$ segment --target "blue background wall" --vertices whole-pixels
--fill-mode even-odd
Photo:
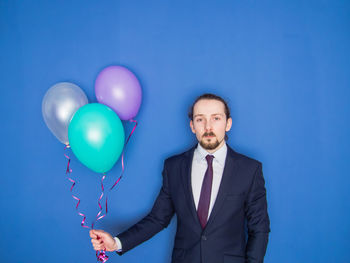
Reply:
[[[263,162],[267,189],[272,231],[265,261],[271,263],[296,263],[300,262],[335,263],[349,262],[350,254],[349,153],[350,73],[350,3],[346,1],[267,1],[169,1],[62,1],[54,0],[30,1],[0,0],[0,80],[1,134],[2,144],[0,198],[1,205],[0,234],[1,262],[94,262],[95,258],[86,229],[80,227],[81,218],[75,212],[75,203],[69,191],[70,184],[65,175],[66,160],[63,154],[63,146],[48,130],[41,116],[41,101],[46,91],[54,84],[61,81],[70,81],[80,86],[89,97],[90,102],[97,102],[94,93],[94,81],[100,70],[109,65],[118,64],[130,68],[140,79],[143,89],[143,102],[137,118],[139,125],[127,149],[125,177],[110,196],[110,210],[107,217],[100,221],[96,226],[116,234],[141,218],[149,211],[161,185],[161,172],[164,158],[189,148],[196,142],[190,131],[186,115],[188,107],[195,97],[204,92],[213,92],[228,98],[233,114],[233,128],[229,135],[229,144],[238,151]],[[110,262],[169,262],[172,248],[176,219],[168,228],[150,240],[121,257],[111,253]],[[83,199],[79,209],[87,214],[89,224],[98,211],[97,200],[100,193],[100,176],[84,167],[71,153],[73,176],[77,181],[74,193]],[[119,162],[108,174],[107,185],[113,183],[121,170]],[[126,131],[130,132],[132,125],[125,122]]]

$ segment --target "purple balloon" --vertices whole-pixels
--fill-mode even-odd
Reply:
[[[98,102],[104,104],[113,109],[122,120],[128,120],[134,118],[137,114],[139,110],[141,102],[142,94],[140,83],[133,73],[124,67],[120,66],[109,66],[101,71],[98,76],[95,82],[95,92]]]

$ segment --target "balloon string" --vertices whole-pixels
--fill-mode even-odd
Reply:
[[[102,192],[98,200],[98,203],[100,210],[97,215],[95,220],[92,224],[91,229],[95,228],[94,227],[94,223],[103,218],[107,213],[107,198],[106,201],[106,214],[100,216],[102,212],[102,207],[100,202],[104,194],[104,190],[103,181],[105,179],[106,175],[105,173],[102,178],[101,183]],[[66,174],[68,176],[68,180],[73,183],[70,189],[71,194],[76,183],[73,179],[69,177],[69,174],[72,173],[72,169],[70,167],[70,163],[71,159],[68,155],[64,153],[64,156],[68,159],[67,163]],[[72,197],[76,200],[77,200],[76,209],[78,214],[83,217],[83,219],[81,223],[81,226],[85,228],[90,229],[90,227],[86,225],[85,224],[86,219],[86,215],[80,212],[79,212],[78,208],[80,203],[80,199],[74,195],[72,193]],[[96,251],[96,257],[98,262],[100,262],[104,263],[108,260],[108,256],[106,255],[105,250],[100,250],[102,251]],[[65,146],[64,150],[70,148],[69,144]]]
[[[80,199],[77,196],[73,195],[73,189],[76,183],[70,176],[71,172],[72,174],[72,170],[70,167],[70,161],[71,161],[70,157],[66,154],[64,152],[64,156],[68,159],[67,163],[66,174],[68,178],[68,179],[72,184],[70,190],[71,193],[73,198],[77,201],[76,208],[76,212],[77,210],[78,215],[83,217],[81,224],[81,226],[85,228],[89,228],[89,227],[85,225],[86,217],[86,215],[80,212],[78,209],[80,203]],[[69,144],[65,146],[64,150],[70,148]]]
[[[102,251],[96,251],[96,257],[98,262],[102,262],[105,263],[108,259],[109,257],[106,255],[105,250],[100,250]]]
[[[94,227],[94,224],[99,220],[106,216],[107,212],[108,212],[107,203],[107,198],[106,201],[106,213],[103,215],[101,215],[101,214],[103,210],[102,206],[100,202],[103,197],[104,193],[104,187],[103,182],[106,176],[106,173],[104,173],[102,178],[101,181],[101,186],[102,192],[98,200],[98,205],[100,210],[99,211],[96,216],[95,220],[92,224],[91,229],[95,228]]]
[[[131,137],[135,130],[137,125],[138,125],[138,122],[135,120],[131,119],[128,121],[132,122],[136,123],[135,124],[125,143],[124,146],[122,154],[121,162],[122,166],[122,170],[121,174],[117,180],[114,184],[110,189],[110,191],[116,186],[123,176],[125,170],[124,161],[124,155],[126,147]]]
[[[106,213],[102,215],[101,214],[103,210],[101,203],[104,193],[104,187],[103,182],[106,177],[106,173],[103,173],[103,176],[101,180],[101,186],[102,192],[98,200],[99,211],[96,216],[95,220],[92,224],[90,229],[94,229],[94,224],[99,220],[106,216],[108,211],[107,204],[107,197],[106,200]],[[108,260],[108,256],[106,255],[105,250],[99,250],[101,251],[96,251],[96,257],[98,262],[105,262]]]

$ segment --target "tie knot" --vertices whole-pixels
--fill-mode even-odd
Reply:
[[[209,154],[205,157],[209,166],[210,164],[211,166],[214,156],[213,155],[209,155]]]

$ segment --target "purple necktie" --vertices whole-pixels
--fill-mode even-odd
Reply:
[[[211,194],[212,185],[213,177],[213,170],[212,163],[214,156],[212,155],[207,155],[206,158],[208,165],[203,181],[201,191],[198,207],[197,212],[199,219],[201,225],[203,229],[205,228],[207,221],[209,209]]]

